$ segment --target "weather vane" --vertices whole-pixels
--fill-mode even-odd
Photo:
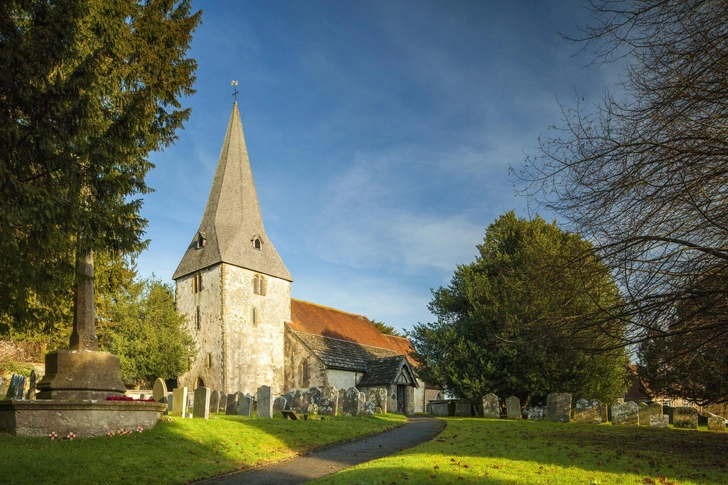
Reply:
[[[234,87],[233,97],[234,95],[234,99],[236,102],[236,98],[237,94],[239,94],[238,90],[235,88],[238,84],[238,81],[236,80],[232,80],[230,85]]]

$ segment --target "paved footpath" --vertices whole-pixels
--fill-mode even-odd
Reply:
[[[304,483],[361,463],[387,456],[428,441],[438,435],[445,427],[445,422],[426,416],[415,416],[409,418],[408,422],[399,428],[351,442],[332,446],[287,460],[262,467],[197,482],[200,485],[291,485]]]

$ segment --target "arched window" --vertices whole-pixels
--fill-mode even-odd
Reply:
[[[195,380],[194,385],[194,389],[196,389],[199,387],[204,387],[204,380],[200,377],[199,377]]]
[[[211,368],[212,366],[212,353],[207,353],[206,356],[206,360],[205,362],[206,368]]]
[[[263,275],[255,274],[253,280],[253,284],[254,294],[265,296],[266,294],[266,289],[267,285],[265,277]]]
[[[253,326],[257,326],[258,322],[258,317],[259,319],[257,308],[255,307],[253,307],[251,311],[251,321]]]
[[[196,330],[200,330],[201,328],[201,314],[199,304],[196,308],[195,324]]]
[[[302,388],[308,388],[310,385],[310,379],[309,366],[308,359],[303,359],[300,364],[300,384]]]

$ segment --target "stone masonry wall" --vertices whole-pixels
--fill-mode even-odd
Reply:
[[[223,385],[222,323],[221,304],[221,266],[220,264],[199,271],[202,275],[203,289],[197,293],[193,293],[193,280],[196,272],[176,280],[176,303],[177,311],[181,314],[186,314],[187,326],[197,345],[199,352],[189,371],[179,378],[179,386],[193,389],[196,379],[201,378],[206,386],[215,389],[222,389]],[[200,309],[200,328],[197,329],[196,321],[197,305]],[[211,354],[211,367],[207,367],[207,353]]]
[[[285,330],[285,359],[284,392],[294,389],[307,389],[314,386],[322,388],[327,385],[326,378],[326,370],[322,362],[307,349],[290,330]],[[306,383],[301,381],[301,362],[306,358],[309,366],[309,381]]]
[[[284,322],[290,321],[290,282],[264,275],[267,287],[265,296],[254,294],[253,283],[255,272],[223,263],[222,268],[223,296],[222,305],[223,306],[225,357],[225,380],[224,391],[229,394],[238,391],[254,394],[260,385],[269,385],[275,395],[288,391],[284,387]],[[257,325],[252,322],[253,308],[257,308]]]

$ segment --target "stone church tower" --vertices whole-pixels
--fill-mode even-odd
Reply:
[[[197,359],[191,364],[188,372],[179,378],[179,385],[192,389],[202,385],[229,393],[238,391],[254,393],[260,385],[270,385],[274,393],[283,392],[284,364],[284,324],[291,320],[290,284],[293,279],[265,232],[251,169],[238,107],[235,101],[210,193],[200,226],[174,274],[178,312],[187,314],[189,329],[196,340],[199,351]]]

